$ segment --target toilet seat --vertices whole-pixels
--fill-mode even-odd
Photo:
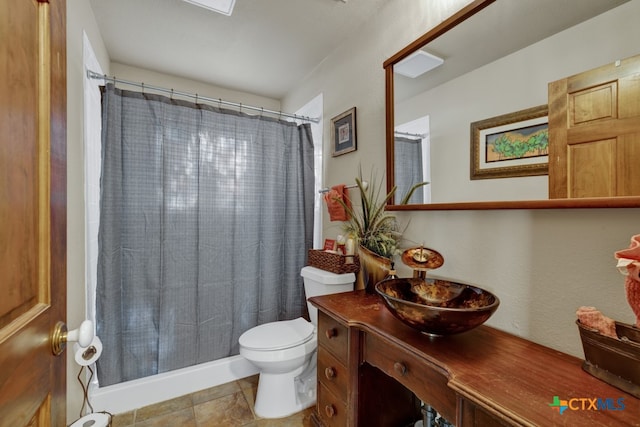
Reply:
[[[281,350],[301,345],[313,338],[315,330],[315,326],[301,317],[293,320],[271,322],[260,325],[250,329],[242,334],[239,339],[240,346],[250,350],[268,351]]]

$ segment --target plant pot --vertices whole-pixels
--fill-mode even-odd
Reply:
[[[585,371],[605,382],[626,392],[640,399],[640,331],[637,327],[619,322],[615,322],[618,339],[603,335],[597,331],[589,328],[576,321],[578,326],[585,356],[585,360],[582,367]]]
[[[364,289],[370,293],[375,293],[375,284],[384,279],[388,274],[391,269],[391,260],[375,253],[362,246],[358,246],[358,253],[360,260],[360,270],[357,277],[356,289]]]

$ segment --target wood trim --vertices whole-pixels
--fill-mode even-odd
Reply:
[[[362,352],[361,347],[362,343],[361,332],[355,328],[348,328],[348,351],[346,363],[346,367],[349,373],[348,384],[356,384],[359,380],[359,367],[361,363],[359,356]],[[349,407],[357,405],[358,399],[357,389],[354,387],[348,387],[347,406]],[[348,416],[348,426],[359,426],[359,411],[352,411]]]
[[[387,100],[385,109],[386,119],[385,128],[386,150],[386,171],[387,195],[393,190],[394,182],[394,163],[395,159],[394,150],[394,103],[388,101],[393,99],[394,84],[393,67],[390,66],[385,68],[385,99]],[[393,202],[396,200],[395,193],[390,201]]]
[[[621,75],[630,75],[636,73],[640,65],[640,55],[636,55],[631,57],[622,59],[617,62],[609,63],[593,69],[586,73],[583,72],[567,77],[568,82],[567,91],[571,93],[597,85],[599,85],[608,80],[614,81],[620,78]]]
[[[57,321],[66,321],[67,309],[67,156],[67,58],[66,41],[67,29],[66,20],[68,3],[64,0],[48,0],[50,40],[49,64],[50,70],[50,99],[51,111],[49,123],[50,129],[50,161],[49,165],[50,181],[50,252],[57,255],[50,267],[50,283],[55,283],[54,292],[50,295],[52,303],[49,330],[52,330]],[[51,369],[51,415],[52,425],[66,425],[67,356],[53,357]]]
[[[476,210],[531,209],[555,209],[578,208],[640,208],[640,196],[631,196],[627,197],[614,197],[592,198],[567,199],[534,200],[518,201],[501,201],[440,203],[416,205],[388,205],[385,210],[394,211],[408,211],[423,210],[427,211],[436,210]]]
[[[382,66],[385,68],[391,66],[405,58],[415,51],[453,28],[459,24],[477,13],[494,2],[496,0],[475,0],[436,26],[385,61]]]
[[[566,144],[571,145],[577,142],[582,143],[586,141],[595,141],[609,139],[614,139],[620,135],[636,133],[639,129],[637,116],[627,118],[616,118],[600,120],[596,123],[588,123],[573,127],[566,130]]]
[[[549,83],[548,88],[549,116],[549,140],[555,142],[549,145],[549,184],[548,194],[550,199],[558,199],[568,197],[567,176],[567,134],[566,117],[569,99],[566,95],[568,81],[566,78]]]
[[[38,3],[38,63],[38,106],[37,135],[38,145],[37,149],[38,165],[37,179],[38,207],[38,281],[38,302],[47,304],[51,303],[50,286],[50,271],[51,267],[49,258],[50,244],[50,217],[49,213],[50,203],[50,164],[51,112],[51,69],[50,46],[50,9],[48,3]]]

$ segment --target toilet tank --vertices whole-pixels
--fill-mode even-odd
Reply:
[[[304,281],[305,294],[307,299],[314,296],[345,292],[353,290],[356,277],[354,273],[340,274],[334,273],[310,266],[302,267],[301,274]],[[317,309],[307,302],[310,319],[313,325],[317,326]]]

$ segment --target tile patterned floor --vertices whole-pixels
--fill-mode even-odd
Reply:
[[[257,375],[197,392],[122,414],[113,415],[112,427],[230,427],[238,426],[255,427],[312,427],[310,417],[313,407],[284,419],[262,419],[254,414],[253,409],[258,377]]]

